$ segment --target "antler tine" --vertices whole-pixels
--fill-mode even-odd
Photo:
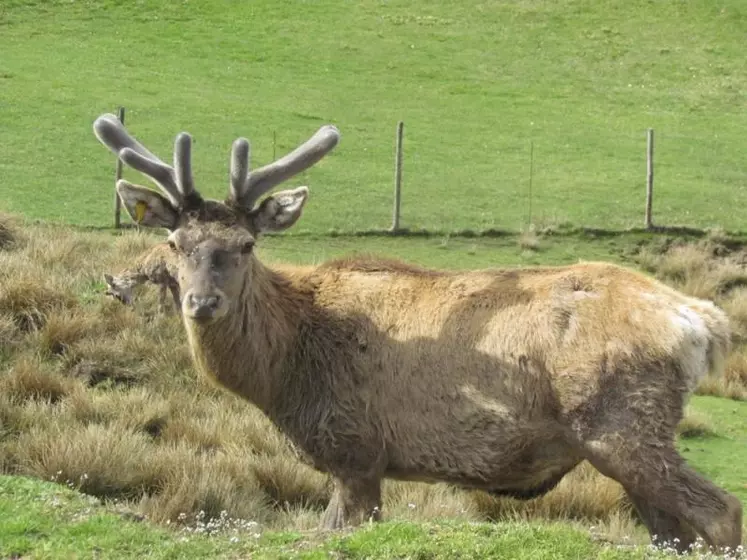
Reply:
[[[150,159],[128,147],[121,150],[118,155],[122,162],[147,176],[155,182],[167,196],[173,205],[178,208],[182,203],[182,198],[174,180],[173,169],[165,164]]]
[[[130,135],[116,116],[110,113],[102,115],[96,119],[93,125],[94,132],[99,141],[116,154],[126,147],[133,150],[149,159],[162,163],[160,159],[148,150],[131,135]]]
[[[311,138],[290,153],[279,159],[250,173],[242,188],[240,193],[232,193],[237,201],[246,208],[252,208],[259,198],[275,186],[310,167],[320,160],[336,146],[339,141],[340,133],[334,125],[324,125]]]
[[[241,196],[248,177],[250,158],[250,142],[245,138],[238,138],[233,142],[231,153],[230,180],[230,189],[231,197],[236,201],[241,200]]]
[[[116,154],[124,163],[151,178],[169,198],[175,207],[179,207],[183,201],[175,179],[174,169],[166,164],[136,140],[125,128],[115,115],[108,113],[97,118],[93,125],[94,133],[99,140],[103,144]]]
[[[174,153],[174,166],[177,186],[186,206],[197,206],[202,199],[195,189],[191,164],[191,148],[192,138],[188,133],[182,132],[175,138]]]

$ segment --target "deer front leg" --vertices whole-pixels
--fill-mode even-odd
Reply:
[[[368,520],[379,521],[381,517],[381,481],[377,479],[344,479],[336,478],[335,483],[335,488],[321,523],[321,530],[338,530],[350,526],[356,526]]]

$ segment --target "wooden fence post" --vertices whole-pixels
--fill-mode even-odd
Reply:
[[[114,227],[117,229],[121,227],[121,200],[116,189],[116,183],[122,178],[122,162],[117,156],[116,163],[115,178],[114,201]],[[125,114],[125,107],[119,107],[118,114],[118,118],[122,124],[124,124]]]
[[[653,192],[654,170],[654,163],[653,159],[654,155],[654,130],[650,128],[647,131],[647,178],[646,197],[645,220],[645,225],[646,229],[652,229],[653,225],[652,218],[652,204]]]
[[[402,120],[397,123],[396,138],[395,169],[394,186],[394,198],[393,217],[391,231],[396,233],[400,228],[401,189],[402,174],[403,146],[403,130],[404,124]]]
[[[530,142],[529,175],[528,180],[528,209],[527,226],[527,230],[531,229],[532,223],[532,203],[533,169],[533,139],[531,139]]]

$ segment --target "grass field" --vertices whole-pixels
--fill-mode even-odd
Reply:
[[[312,203],[295,233],[378,229],[390,226],[395,122],[406,121],[403,225],[415,229],[519,229],[527,223],[530,141],[534,142],[532,221],[541,225],[565,223],[616,229],[642,224],[645,170],[645,129],[657,130],[655,219],[661,223],[744,230],[741,210],[747,202],[747,160],[744,156],[746,61],[743,55],[747,10],[742,0],[645,1],[591,0],[476,2],[372,1],[283,3],[261,0],[249,3],[88,0],[5,0],[0,6],[0,175],[0,209],[61,222],[102,226],[111,224],[113,158],[93,137],[90,126],[97,115],[126,105],[131,130],[168,161],[175,133],[185,128],[195,136],[194,158],[197,182],[208,195],[223,196],[227,183],[228,153],[235,136],[250,136],[256,165],[270,160],[275,132],[277,156],[312,134],[321,123],[332,122],[342,130],[342,143],[331,156],[299,179],[312,185]]]
[[[0,475],[0,499],[0,557],[202,557],[417,558],[489,556],[519,558],[657,558],[665,553],[653,552],[620,487],[583,464],[544,498],[524,503],[433,485],[386,483],[385,523],[342,535],[321,536],[312,531],[331,492],[325,477],[298,463],[281,435],[255,409],[203,382],[193,371],[179,320],[156,312],[155,293],[146,290],[133,310],[103,297],[102,273],[124,268],[160,234],[110,231],[114,158],[91,134],[94,117],[125,105],[129,129],[168,162],[175,132],[188,129],[195,137],[194,166],[199,189],[208,196],[224,197],[231,141],[242,134],[252,139],[255,167],[291,149],[328,121],[342,129],[342,142],[332,154],[292,183],[311,185],[311,198],[301,222],[286,235],[265,238],[259,250],[265,260],[310,263],[352,252],[375,252],[430,266],[457,268],[571,263],[581,259],[612,260],[643,269],[687,293],[713,299],[728,312],[734,324],[734,348],[723,379],[703,382],[681,426],[677,446],[695,468],[747,502],[747,235],[742,216],[747,198],[747,160],[744,155],[747,8],[742,0],[643,1],[585,0],[434,3],[425,1],[271,2],[68,0],[2,0],[0,9],[0,209],[18,216],[0,216]],[[645,168],[645,128],[656,128],[656,223],[712,229],[654,234],[627,230],[642,223]],[[406,121],[403,223],[414,235],[381,235],[390,223],[394,129],[398,119]],[[529,194],[530,142],[533,146],[531,216]],[[144,181],[127,169],[124,177]]]

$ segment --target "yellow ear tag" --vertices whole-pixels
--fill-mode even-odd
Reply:
[[[146,210],[147,212],[148,207],[147,203],[143,201],[138,201],[135,206],[135,216],[137,223],[141,223],[145,216]]]

